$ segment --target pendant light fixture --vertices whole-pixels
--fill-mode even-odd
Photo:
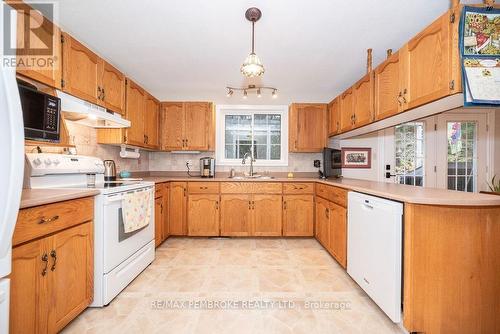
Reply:
[[[265,71],[261,61],[255,52],[255,45],[254,30],[255,24],[262,16],[261,10],[255,7],[252,7],[246,10],[245,16],[252,24],[252,51],[245,60],[240,69],[242,74],[247,77],[257,77],[262,75]]]

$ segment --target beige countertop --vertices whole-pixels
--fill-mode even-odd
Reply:
[[[100,191],[93,189],[23,189],[20,206],[21,209],[26,208],[48,204],[69,200],[74,199],[98,195]]]
[[[143,180],[159,183],[172,181],[209,182],[313,182],[336,186],[349,190],[398,201],[415,204],[440,205],[463,206],[500,206],[500,196],[475,193],[468,193],[443,189],[419,187],[390,183],[347,178],[327,180],[321,180],[317,178],[309,177],[284,178],[278,177],[271,179],[259,179],[253,180],[243,179],[231,179],[227,177],[205,178],[180,176],[176,175],[170,176],[143,176]]]

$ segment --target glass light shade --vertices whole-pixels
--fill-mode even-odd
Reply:
[[[259,58],[255,53],[251,53],[245,60],[243,64],[240,69],[242,74],[247,77],[255,77],[260,76],[265,72],[264,67],[261,62]]]

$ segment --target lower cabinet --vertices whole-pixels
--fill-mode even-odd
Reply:
[[[187,206],[188,232],[188,236],[220,236],[219,211],[219,194],[190,194],[188,200]]]
[[[282,236],[282,195],[269,194],[271,195],[253,195],[252,204],[252,214],[253,218],[252,227],[252,235],[257,236]]]
[[[318,197],[316,200],[316,224],[315,237],[327,250],[330,249],[330,218],[329,201],[323,199]]]
[[[179,236],[183,236],[187,235],[187,221],[186,217],[187,195],[187,182],[170,182],[169,203],[169,235]]]
[[[251,236],[252,232],[251,227],[252,214],[251,213],[251,201],[252,195],[241,194],[231,195],[222,194],[221,197],[221,236]]]
[[[314,195],[285,195],[283,198],[283,236],[314,236]]]
[[[168,238],[170,234],[169,229],[169,211],[170,207],[169,203],[170,185],[169,183],[164,183],[163,186],[163,219],[162,226],[163,224],[162,231],[162,239],[163,241],[167,239]]]
[[[13,248],[12,257],[11,291],[10,302],[10,333],[57,333],[89,305],[93,297],[93,227],[92,222],[87,222],[40,239],[34,240]]]
[[[163,232],[164,210],[164,204],[163,195],[155,198],[155,246],[158,247],[163,241]]]

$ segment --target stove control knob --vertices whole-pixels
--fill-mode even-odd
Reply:
[[[37,166],[41,165],[42,161],[38,158],[37,158],[33,160],[33,164],[36,166]]]
[[[57,159],[53,161],[54,165],[56,166],[60,164],[60,161]]]
[[[50,166],[52,163],[50,159],[45,159],[44,161],[45,165]]]

